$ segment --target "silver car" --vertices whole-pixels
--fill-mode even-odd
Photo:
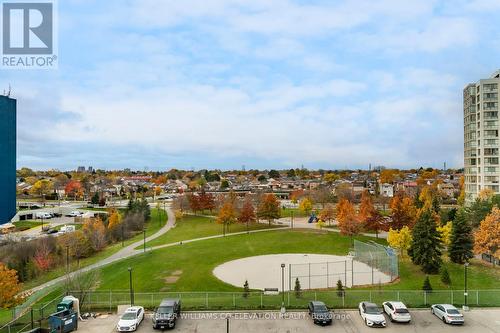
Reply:
[[[436,304],[431,306],[431,313],[435,315],[442,320],[445,324],[458,324],[460,325],[464,324],[464,319],[463,315],[459,312],[457,308],[450,304]]]

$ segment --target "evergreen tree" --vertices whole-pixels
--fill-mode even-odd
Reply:
[[[442,283],[448,286],[452,285],[451,284],[451,278],[448,271],[446,267],[443,267],[441,271],[441,279]]]
[[[457,212],[454,222],[452,224],[452,230],[449,248],[448,249],[448,254],[451,261],[458,264],[463,264],[471,258],[473,257],[473,241],[472,228],[470,224],[467,219],[464,209]]]
[[[340,297],[342,297],[344,293],[344,288],[341,280],[339,279],[337,282],[337,295]]]
[[[426,291],[427,292],[432,292],[433,288],[432,287],[428,276],[426,276],[426,277],[423,284],[422,290]]]
[[[244,288],[243,297],[245,298],[249,297],[250,291],[249,284],[247,280],[246,279],[243,287]]]
[[[429,274],[434,274],[438,273],[442,263],[441,253],[442,255],[442,245],[439,233],[436,228],[436,222],[431,211],[428,210],[421,213],[414,227],[412,234],[413,238],[412,243],[408,252],[414,264],[421,266],[423,272]]]
[[[296,298],[300,298],[302,294],[301,286],[300,282],[298,278],[296,278],[295,283],[294,289]]]
[[[96,192],[95,192],[91,199],[91,203],[94,205],[100,204],[99,203],[99,194]]]

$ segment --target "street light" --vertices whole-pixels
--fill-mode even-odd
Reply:
[[[146,251],[146,228],[143,228],[143,244],[144,254]]]
[[[130,267],[128,267],[129,275],[129,279],[130,297],[130,301],[132,307],[134,304],[134,296],[132,280],[132,268]]]
[[[463,309],[466,310],[468,309],[468,297],[467,280],[467,271],[469,264],[469,262],[465,262],[464,267],[464,304]]]
[[[281,312],[283,313],[285,311],[284,294],[284,272],[285,264],[283,263],[281,264],[282,282],[282,301]]]
[[[294,212],[292,209],[291,214],[291,229],[293,229],[294,216]]]

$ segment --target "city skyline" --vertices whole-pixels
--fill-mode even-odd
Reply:
[[[392,1],[358,4],[343,2],[333,5],[320,1],[305,3],[293,1],[258,2],[218,1],[200,8],[188,1],[175,4],[150,1],[129,1],[125,7],[118,1],[59,2],[59,68],[55,70],[1,70],[0,89],[12,88],[12,96],[18,100],[18,168],[73,170],[79,165],[92,165],[96,168],[111,169],[240,169],[243,164],[249,169],[286,169],[304,166],[311,169],[366,169],[369,163],[400,168],[441,167],[445,161],[449,167],[463,168],[463,123],[462,91],[468,83],[489,75],[500,67],[498,63],[500,26],[491,23],[500,11],[500,5],[491,1],[460,2],[450,5],[442,1],[400,3]]]

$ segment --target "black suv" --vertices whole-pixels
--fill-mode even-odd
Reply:
[[[176,324],[176,321],[181,312],[181,303],[179,299],[164,299],[159,306],[155,311],[152,318],[153,324],[154,329],[174,328]]]
[[[324,325],[328,325],[332,324],[333,316],[333,315],[326,306],[323,302],[317,301],[310,301],[309,304],[308,308],[309,314],[313,320],[314,323],[317,324]]]

